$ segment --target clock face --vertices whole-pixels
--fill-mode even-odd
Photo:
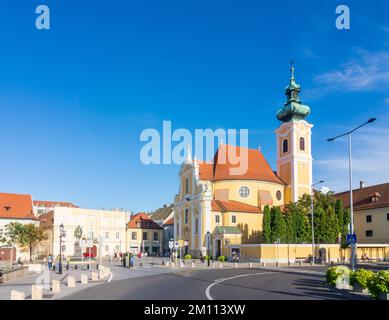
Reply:
[[[240,186],[239,193],[240,197],[245,198],[249,197],[250,193],[250,189],[246,186],[242,186],[241,188]]]

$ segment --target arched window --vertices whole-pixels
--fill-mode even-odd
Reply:
[[[302,136],[300,139],[300,150],[305,151],[305,140]]]
[[[187,176],[185,179],[185,194],[188,194],[189,192],[189,179]]]
[[[288,151],[288,141],[289,140],[285,139],[283,141],[283,148],[282,146],[283,153],[289,152]]]

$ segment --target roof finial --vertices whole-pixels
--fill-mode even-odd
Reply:
[[[294,69],[295,71],[294,66],[294,60],[291,60],[290,63],[291,67],[290,71],[291,69],[291,81],[294,81],[295,80],[294,73]]]
[[[187,145],[187,149],[186,162],[188,163],[192,162],[191,148],[190,144]]]

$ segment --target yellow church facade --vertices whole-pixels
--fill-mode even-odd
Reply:
[[[188,245],[182,249],[184,254],[188,253],[195,257],[209,254],[216,258],[226,252],[224,248],[228,247],[230,251],[239,251],[240,243],[262,243],[262,232],[263,210],[266,205],[273,206],[282,206],[290,202],[296,201],[305,193],[311,193],[312,178],[311,133],[312,125],[304,119],[310,112],[309,107],[301,103],[299,99],[300,86],[295,82],[293,67],[290,85],[286,88],[287,103],[277,112],[277,118],[282,122],[275,132],[277,144],[277,171],[273,170],[259,149],[250,149],[221,143],[211,163],[192,159],[190,152],[182,165],[179,174],[179,191],[174,200],[175,213],[174,218],[174,240],[185,240]],[[247,170],[239,174],[233,174],[235,163],[228,158],[230,154],[247,156]]]

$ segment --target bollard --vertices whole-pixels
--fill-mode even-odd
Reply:
[[[104,277],[104,273],[101,269],[98,274],[99,279],[103,279]]]
[[[99,264],[96,264],[96,270],[99,270],[99,266],[100,268]]]
[[[23,292],[18,291],[14,290],[11,290],[11,293],[10,300],[25,300],[25,293]]]
[[[277,268],[279,266],[279,262],[277,260],[276,265]]]
[[[192,262],[192,268],[195,268],[195,264],[196,263]]]
[[[75,270],[77,270],[77,264],[75,264]]]
[[[86,274],[81,274],[81,284],[88,284],[88,275]]]
[[[166,263],[166,267],[169,268],[170,264],[170,262],[168,260]]]
[[[87,270],[91,269],[90,268],[90,265],[88,263],[87,265]]]
[[[222,262],[219,263],[220,268],[224,267],[223,266]]]
[[[31,294],[31,300],[42,300],[43,296],[43,287],[39,285],[32,285]]]
[[[300,259],[299,264],[301,267],[302,265],[302,261]]]
[[[96,272],[92,272],[91,280],[93,281],[97,281],[98,279],[98,273]]]
[[[58,280],[52,280],[52,286],[51,290],[53,293],[57,293],[60,292],[60,281]]]
[[[75,277],[71,276],[68,276],[67,281],[67,286],[70,288],[72,288],[76,286],[76,284]]]
[[[249,262],[249,268],[252,268],[253,266],[252,262]]]
[[[236,269],[238,266],[236,261],[234,265]]]

